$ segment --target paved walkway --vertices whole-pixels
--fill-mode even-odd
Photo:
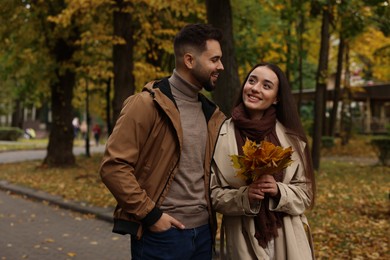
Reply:
[[[55,196],[39,191],[11,184],[0,180],[0,260],[17,260],[21,259],[46,260],[78,259],[83,260],[121,260],[130,259],[130,241],[129,236],[123,236],[112,233],[112,209],[97,208],[70,201],[65,201],[61,197]],[[4,152],[0,153],[0,163],[42,159],[46,154],[46,150],[36,150],[32,151],[26,151]],[[104,146],[91,147],[91,153],[103,151]],[[82,148],[75,148],[74,154],[82,154],[86,150]],[[91,214],[97,216],[92,218]]]
[[[111,232],[112,226],[109,222],[92,218],[72,211],[63,209],[49,204],[31,200],[18,195],[13,195],[3,190],[0,190],[0,260],[7,260],[29,259],[38,260],[60,260],[65,259],[100,260],[121,260],[130,259],[129,240],[129,236],[123,236],[117,235]]]

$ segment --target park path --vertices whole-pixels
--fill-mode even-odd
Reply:
[[[69,259],[92,260],[121,260],[130,259],[129,236],[121,236],[111,232],[112,224],[106,221],[101,220],[69,210],[66,210],[56,206],[28,199],[20,195],[15,195],[0,189],[0,260],[17,260],[21,259],[44,260],[65,260]]]
[[[130,236],[123,236],[112,233],[112,225],[111,220],[112,210],[96,208],[91,208],[69,201],[65,201],[58,197],[23,187],[19,187],[0,180],[0,260],[17,260],[21,259],[44,260],[70,260],[74,259],[85,260],[121,260],[130,259]],[[30,151],[12,151],[0,153],[0,163],[6,163],[29,160],[36,160],[43,159],[46,155],[46,150],[34,150]],[[90,153],[104,152],[104,146],[90,146]],[[85,154],[85,147],[74,147],[74,155]],[[87,213],[95,214],[101,217],[96,218]]]

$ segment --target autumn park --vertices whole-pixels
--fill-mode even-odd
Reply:
[[[107,139],[112,132],[126,98],[141,91],[146,82],[170,76],[175,66],[173,40],[177,32],[188,23],[209,23],[221,30],[224,37],[221,44],[224,71],[219,76],[216,89],[212,92],[204,92],[229,118],[237,94],[248,71],[256,64],[264,61],[276,64],[283,69],[291,86],[303,125],[308,136],[312,160],[315,171],[317,194],[314,207],[306,213],[312,232],[316,259],[390,259],[390,4],[388,0],[284,0],[280,1],[258,0],[59,0],[2,0],[0,4],[0,221],[0,243],[0,259],[122,259],[121,256],[92,256],[81,243],[75,248],[64,246],[66,236],[55,238],[49,235],[42,235],[42,240],[18,248],[14,241],[23,240],[12,231],[17,223],[38,221],[38,215],[31,212],[29,220],[23,220],[23,214],[19,215],[6,202],[10,196],[30,203],[39,203],[43,207],[58,207],[67,212],[64,206],[48,201],[30,198],[25,194],[12,191],[6,187],[19,187],[90,207],[112,211],[116,204],[115,199],[101,181],[99,168]],[[75,212],[68,221],[97,221],[92,225],[108,224],[102,229],[109,234],[112,228],[110,221],[93,213]],[[106,238],[111,241],[107,247],[129,251],[128,236]],[[103,238],[89,243],[96,248],[105,243]],[[33,239],[38,237],[27,229]],[[217,246],[221,238],[217,233]]]

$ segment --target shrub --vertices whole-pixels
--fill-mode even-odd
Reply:
[[[15,127],[0,127],[0,140],[13,141],[17,141],[24,133],[22,129]]]
[[[323,136],[322,139],[322,147],[325,148],[330,148],[334,147],[335,143],[334,137],[330,136]]]
[[[382,165],[386,166],[390,166],[390,137],[388,136],[384,136],[386,137],[377,137],[372,139],[371,142],[375,149],[379,160]]]

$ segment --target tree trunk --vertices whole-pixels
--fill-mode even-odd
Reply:
[[[114,78],[114,97],[112,102],[113,114],[113,121],[112,125],[114,126],[117,119],[118,119],[124,100],[128,97],[133,94],[135,90],[135,86],[133,72],[134,65],[133,60],[134,43],[133,36],[134,31],[132,23],[132,17],[126,8],[132,3],[121,0],[116,0],[117,10],[113,13],[114,27],[114,36],[125,40],[125,44],[115,44],[113,47],[113,56]]]
[[[237,62],[235,56],[232,22],[232,14],[230,2],[229,0],[206,0],[206,5],[208,22],[221,30],[223,34],[223,38],[221,46],[223,54],[222,61],[224,68],[224,72],[219,77],[216,90],[213,93],[213,99],[220,108],[226,115],[230,115],[236,96],[240,88],[240,79],[239,81]]]
[[[315,108],[314,114],[313,142],[312,151],[313,165],[315,170],[318,170],[320,166],[320,162],[321,142],[322,137],[323,121],[325,110],[325,103],[326,85],[328,70],[329,39],[329,30],[330,14],[327,8],[323,8],[322,24],[321,33],[321,43],[319,59],[319,64],[316,79]]]
[[[11,126],[13,127],[17,127],[21,129],[23,129],[24,116],[22,104],[20,98],[19,98],[14,101],[12,114],[11,121]]]
[[[338,105],[340,100],[341,86],[341,78],[343,66],[344,46],[344,39],[342,31],[340,31],[340,40],[338,48],[337,67],[335,82],[335,85],[333,95],[333,105],[330,117],[329,124],[329,136],[335,136],[335,132],[337,119]]]
[[[345,42],[345,64],[344,89],[341,116],[340,130],[341,142],[342,145],[346,145],[350,142],[349,141],[351,135],[352,127],[351,95],[350,82],[349,56],[349,44]]]
[[[88,79],[85,79],[85,93],[86,91],[85,105],[86,123],[87,125],[85,139],[85,155],[88,157],[90,157],[90,128],[91,120],[89,108],[89,96],[90,96],[89,92],[89,88],[88,83],[89,85]]]
[[[106,120],[107,132],[109,136],[112,132],[112,128],[111,113],[110,99],[111,87],[111,78],[109,78],[106,82],[106,91],[105,95],[106,99]]]
[[[290,23],[289,25],[286,29],[285,35],[286,53],[286,68],[285,72],[288,83],[289,81],[290,86],[292,86],[291,81],[291,75],[293,66],[292,61],[292,49],[291,38],[292,40],[291,33],[291,29],[290,25],[291,25]],[[291,21],[290,21],[291,23],[293,22]]]
[[[50,166],[57,167],[71,166],[75,164],[75,157],[73,154],[73,145],[74,133],[72,124],[73,112],[72,101],[73,95],[73,91],[75,84],[75,72],[67,68],[62,68],[58,67],[56,71],[57,80],[51,84],[51,99],[52,121],[51,129],[49,137],[49,141],[47,149],[47,155],[43,163]],[[75,50],[74,47],[70,46],[64,39],[57,39],[55,46],[52,50],[53,55],[56,55],[56,64],[64,64],[71,59]]]
[[[303,43],[304,23],[305,22],[304,17],[304,13],[303,9],[302,4],[303,3],[299,2],[299,21],[297,25],[297,29],[298,45],[298,83],[299,87],[298,106],[298,112],[300,115],[301,105],[302,107],[303,86],[303,54],[304,56]]]

